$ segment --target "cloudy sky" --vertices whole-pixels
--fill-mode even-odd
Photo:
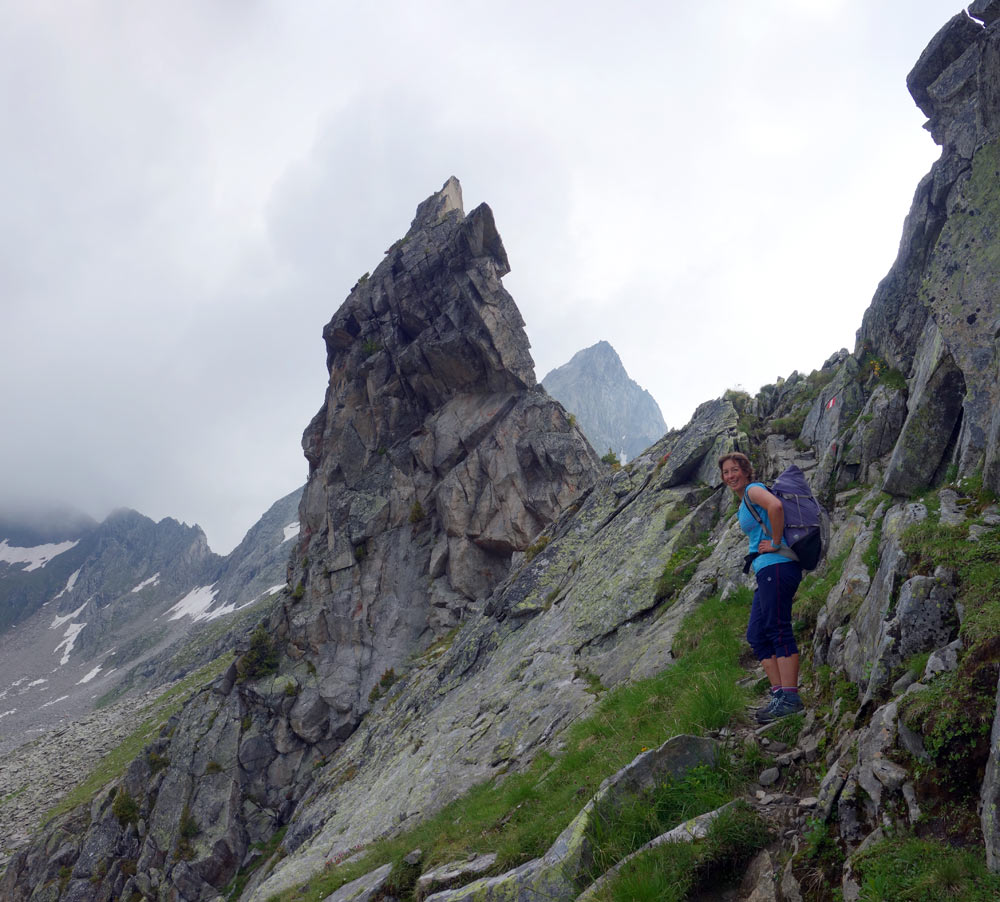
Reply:
[[[0,425],[0,503],[60,500],[100,518],[119,505],[203,526],[213,549],[226,554],[273,501],[305,482],[300,434],[323,400],[326,372],[321,331],[354,283],[407,228],[417,204],[453,174],[462,181],[466,211],[485,200],[493,209],[513,267],[505,282],[525,317],[538,379],[599,339],[612,342],[632,377],[653,394],[672,428],[686,423],[697,404],[738,385],[752,391],[796,369],[807,373],[853,339],[874,289],[893,261],[914,188],[939,154],[905,88],[905,76],[931,37],[962,6],[945,0],[771,0],[565,2],[218,0],[0,0],[0,89],[5,121],[0,153]],[[795,317],[802,335],[788,346]]]

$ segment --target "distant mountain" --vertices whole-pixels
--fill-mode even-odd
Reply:
[[[634,458],[666,433],[666,426],[659,407],[652,395],[630,378],[614,348],[607,341],[601,341],[593,346],[577,352],[569,362],[549,372],[542,381],[543,387],[571,413],[575,416],[580,427],[596,451],[601,455],[612,449],[623,460]]]
[[[224,558],[211,552],[202,529],[167,518],[157,523],[134,510],[118,509],[100,523],[71,510],[0,513],[0,751],[89,708],[98,698],[164,682],[204,662],[177,654],[192,635],[214,620],[214,633],[236,613],[284,589],[292,539],[298,534],[299,489],[273,504],[232,553]]]

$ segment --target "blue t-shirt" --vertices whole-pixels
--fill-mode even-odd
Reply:
[[[738,522],[743,532],[748,535],[750,553],[757,552],[761,541],[770,538],[770,524],[766,509],[752,502],[746,492],[752,486],[759,486],[766,489],[765,485],[759,482],[749,483],[745,491],[743,500],[738,508]],[[761,554],[753,560],[752,565],[755,573],[768,566],[787,562],[789,558],[777,553],[770,552]],[[751,504],[768,528],[765,530],[746,507]]]

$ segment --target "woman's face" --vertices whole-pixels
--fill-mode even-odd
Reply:
[[[749,484],[749,479],[736,460],[726,460],[723,465],[721,472],[722,478],[725,484],[735,492],[739,493]]]

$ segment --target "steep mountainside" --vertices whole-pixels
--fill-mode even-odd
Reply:
[[[601,341],[591,347],[577,352],[569,362],[549,372],[542,381],[543,387],[578,419],[582,430],[599,455],[611,450],[624,462],[637,456],[667,431],[659,406],[651,395],[629,377],[618,355],[608,342]]]
[[[898,258],[867,312],[854,352],[840,351],[808,377],[795,373],[752,397],[735,391],[700,406],[686,428],[663,437],[627,467],[606,476],[562,408],[537,389],[519,314],[499,282],[508,264],[488,207],[464,215],[454,179],[420,206],[410,231],[355,288],[325,330],[330,378],[325,404],[303,437],[310,468],[288,590],[224,676],[204,688],[90,804],[60,817],[11,861],[0,883],[4,899],[179,900],[324,898],[359,847],[374,849],[365,885],[411,899],[424,863],[417,853],[392,865],[376,857],[378,839],[412,829],[475,786],[501,786],[538,760],[537,780],[490,818],[461,856],[492,849],[485,876],[466,874],[428,900],[595,899],[596,839],[586,817],[609,810],[605,789],[640,795],[667,749],[645,750],[594,797],[576,796],[580,811],[546,822],[539,807],[561,754],[586,756],[585,746],[569,746],[570,725],[597,708],[603,692],[682,665],[681,621],[747,594],[732,494],[718,485],[717,455],[736,446],[748,448],[766,481],[795,461],[831,510],[831,541],[823,568],[802,584],[795,608],[809,708],[780,742],[751,732],[716,736],[766,765],[747,795],[752,806],[783,811],[772,858],[758,860],[736,898],[825,899],[891,898],[885,887],[922,868],[922,897],[948,897],[977,863],[1000,873],[1000,507],[996,493],[999,391],[996,205],[1000,196],[1000,0],[982,0],[971,6],[987,26],[958,15],[934,38],[907,81],[943,153],[916,193]],[[531,852],[505,847],[508,825],[539,816]],[[459,828],[463,812],[450,809],[442,833]],[[358,884],[332,899],[360,898]],[[992,898],[983,879],[973,899]]]
[[[298,490],[277,502],[225,559],[211,552],[200,528],[183,525],[169,518],[157,523],[131,510],[118,510],[100,524],[78,516],[6,517],[2,543],[5,565],[0,565],[0,603],[15,623],[0,634],[0,752],[91,708],[97,698],[139,687],[149,687],[184,674],[204,661],[176,657],[190,633],[284,587],[288,552],[297,529]]]

